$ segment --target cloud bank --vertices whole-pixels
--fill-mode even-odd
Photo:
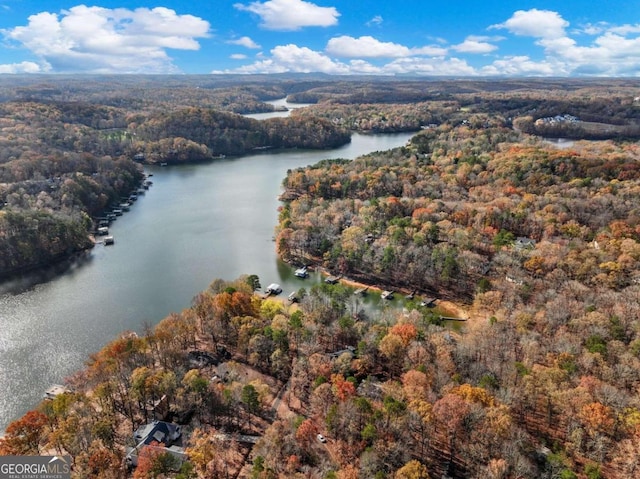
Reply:
[[[27,25],[13,28],[2,32],[6,39],[27,49],[39,59],[38,66],[39,71],[71,72],[81,71],[96,73],[168,73],[177,71],[167,49],[196,50],[200,47],[197,39],[208,36],[210,26],[208,22],[192,15],[179,15],[173,10],[161,7],[130,10],[122,8],[112,9],[79,5],[59,14],[44,12],[30,16]]]
[[[500,23],[486,26],[485,30],[451,41],[443,39],[434,44],[412,45],[386,39],[383,18],[375,12],[359,25],[376,34],[353,36],[338,31],[341,14],[335,7],[321,6],[302,0],[269,0],[233,4],[234,11],[249,13],[262,31],[251,30],[261,42],[235,31],[226,40],[218,33],[216,37],[220,48],[242,47],[244,51],[227,51],[224,55],[238,66],[216,69],[213,73],[257,73],[320,72],[332,74],[367,74],[390,75],[404,74],[453,76],[640,76],[640,24],[614,25],[606,22],[572,25],[557,11],[534,9],[516,11]],[[30,16],[26,25],[0,30],[5,45],[28,52],[29,58],[0,66],[0,73],[74,72],[97,73],[175,73],[181,70],[175,65],[181,51],[198,51],[203,39],[211,38],[212,27],[207,20],[163,7],[130,9],[79,5],[59,13],[43,12]],[[313,36],[299,30],[325,28],[323,36]],[[425,31],[423,38],[434,38]],[[250,56],[248,50],[259,51]],[[209,55],[212,60],[219,52]],[[262,48],[271,39],[271,44]]]
[[[272,48],[270,58],[261,58],[253,64],[244,66],[234,71],[250,73],[313,71],[328,73],[392,75],[396,74],[477,76],[640,76],[640,24],[612,25],[604,23],[589,25],[568,34],[570,25],[557,11],[532,9],[517,11],[502,23],[487,26],[487,31],[499,30],[516,37],[532,38],[533,47],[541,53],[541,58],[535,59],[529,55],[507,54],[500,55],[500,42],[508,42],[508,36],[468,35],[462,43],[447,45],[410,46],[381,40],[369,35],[357,37],[342,35],[329,39],[323,51],[315,51],[294,45]],[[305,53],[303,65],[289,61],[304,48]],[[590,36],[582,46],[577,39],[584,40],[584,35]],[[487,58],[485,62],[477,61],[479,57]],[[348,63],[341,62],[340,59],[349,59]],[[287,57],[285,52],[290,52],[293,56]]]

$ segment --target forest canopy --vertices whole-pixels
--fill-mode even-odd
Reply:
[[[369,154],[352,161],[331,159],[289,172],[284,181],[275,248],[286,261],[324,269],[368,285],[433,298],[437,309],[407,299],[406,308],[371,315],[359,308],[351,287],[323,283],[301,291],[295,305],[264,296],[255,274],[232,281],[217,280],[193,298],[192,305],[138,334],[125,332],[90,358],[85,369],[67,380],[70,390],[14,421],[0,440],[0,454],[72,454],[75,477],[210,477],[441,478],[626,478],[638,476],[640,451],[640,303],[640,210],[640,148],[636,139],[640,104],[637,83],[625,80],[388,81],[356,78],[346,82],[317,77],[241,79],[194,78],[127,78],[68,79],[33,78],[18,87],[0,76],[0,251],[4,269],[39,263],[86,246],[91,217],[142,180],[141,166],[131,159],[140,152],[146,161],[198,161],[264,147],[324,147],[348,140],[349,132],[419,131],[405,147]],[[139,450],[138,470],[126,469],[133,431],[159,417],[182,426],[187,461],[179,465],[156,445]],[[317,103],[284,119],[258,123],[231,112],[266,108],[262,100],[286,97]],[[537,135],[566,134],[577,139],[559,148]],[[458,330],[442,322],[447,305],[463,320]]]

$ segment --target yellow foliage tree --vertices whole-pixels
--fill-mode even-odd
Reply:
[[[394,479],[429,479],[429,475],[426,466],[416,460],[411,460],[395,472]]]

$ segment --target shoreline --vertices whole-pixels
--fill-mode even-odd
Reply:
[[[449,313],[450,316],[460,318],[470,322],[478,318],[473,318],[470,313],[470,308],[450,300],[447,300],[436,298],[436,306],[444,312]],[[358,289],[359,288],[367,288],[367,291],[373,290],[380,293],[386,289],[377,284],[373,283],[366,283],[344,276],[340,276],[339,283]],[[322,267],[318,267],[317,269],[323,277],[331,276],[329,271]],[[404,295],[409,294],[412,292],[402,288],[393,291]]]

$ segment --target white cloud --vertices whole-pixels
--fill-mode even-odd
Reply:
[[[367,22],[366,21],[366,26],[370,27],[374,26],[378,26],[382,24],[383,22],[383,17],[379,15],[377,15],[375,16]]]
[[[350,74],[349,66],[340,62],[335,61],[323,54],[312,50],[306,47],[300,47],[296,45],[290,44],[276,47],[270,51],[271,57],[257,62],[251,65],[241,67],[232,71],[234,73],[273,73],[296,72],[305,73],[318,72],[330,74]]]
[[[528,11],[518,11],[504,23],[489,28],[504,28],[517,35],[530,36],[536,38],[535,44],[544,48],[545,61],[537,62],[531,61],[528,56],[515,56],[499,60],[482,69],[482,73],[495,74],[568,75],[617,76],[640,76],[640,24],[615,26],[605,22],[598,22],[594,24],[588,24],[571,32],[574,35],[587,35],[594,37],[590,44],[580,44],[565,31],[569,24],[557,12],[533,9]]]
[[[452,46],[451,48],[456,51],[461,53],[484,54],[494,51],[498,48],[497,46],[487,42],[487,37],[481,37],[469,36],[461,43],[457,45]]]
[[[261,18],[261,27],[271,30],[277,30],[290,31],[312,26],[329,27],[337,24],[340,15],[335,7],[322,7],[312,3],[301,0],[270,0],[263,3],[256,1],[246,5],[237,2],[234,6],[237,10],[252,12]]]
[[[595,24],[589,23],[584,25],[579,28],[574,30],[573,33],[577,34],[596,35],[600,34],[608,28],[608,24],[605,22],[599,22]]]
[[[441,57],[447,55],[448,49],[443,47],[433,46],[423,46],[425,47],[413,48],[411,50],[411,55],[420,56]]]
[[[570,24],[560,16],[557,12],[546,10],[531,9],[527,11],[520,10],[515,12],[512,17],[502,24],[494,25],[488,28],[501,28],[509,30],[511,33],[522,36],[528,36],[540,38],[555,38],[564,36],[566,27]]]
[[[47,68],[43,68],[35,62],[25,61],[20,63],[6,64],[0,64],[0,74],[8,74],[31,73],[41,73],[46,72]]]
[[[325,49],[327,53],[340,57],[357,58],[391,58],[402,57],[410,55],[410,49],[405,46],[389,42],[382,42],[370,36],[363,36],[356,38],[344,35],[339,37],[335,37],[329,40]]]
[[[305,47],[290,44],[276,47],[270,51],[270,55],[252,64],[231,70],[211,72],[215,73],[243,73],[247,74],[260,73],[309,72],[320,72],[330,74],[369,74],[384,75],[407,74],[443,76],[450,75],[465,76],[477,74],[476,70],[461,59],[438,57],[440,58],[410,57],[397,58],[387,64],[379,65],[372,64],[361,58],[351,60],[348,64],[337,61],[324,54]]]
[[[398,44],[390,42],[382,42],[370,36],[363,36],[356,38],[344,35],[339,37],[335,37],[329,40],[325,49],[326,52],[337,57],[350,58],[401,58],[415,55],[436,56],[441,56],[446,54],[447,50],[440,47],[428,46],[417,48],[411,48]]]
[[[243,54],[234,54],[230,55],[230,58],[236,60],[243,60],[247,59],[247,55]]]
[[[536,62],[532,60],[527,56],[512,56],[493,61],[493,63],[482,68],[480,73],[484,75],[495,76],[546,76],[566,74],[568,72],[561,73],[558,66],[546,61],[540,62]]]
[[[436,76],[473,76],[477,74],[476,70],[464,60],[456,58],[430,58],[410,57],[395,60],[390,63],[383,66],[381,70],[387,74],[410,74]]]
[[[364,60],[358,59],[354,59],[349,62],[349,69],[350,73],[357,74],[371,75],[375,75],[384,74],[380,67],[374,65]]]
[[[28,25],[1,31],[5,38],[26,48],[51,66],[53,71],[60,72],[131,73],[165,73],[177,71],[166,51],[168,49],[196,50],[200,48],[197,38],[208,37],[209,22],[191,15],[179,15],[173,10],[161,7],[151,9],[143,8],[132,10],[122,8],[112,9],[79,5],[58,14],[47,12],[38,13],[29,17]]]
[[[261,47],[260,45],[253,41],[250,37],[246,36],[236,39],[227,41],[228,44],[231,44],[246,47],[244,48],[255,49],[260,49]]]
[[[616,27],[613,27],[608,30],[612,33],[615,33],[623,36],[636,33],[640,33],[640,24],[631,25],[627,24]]]

